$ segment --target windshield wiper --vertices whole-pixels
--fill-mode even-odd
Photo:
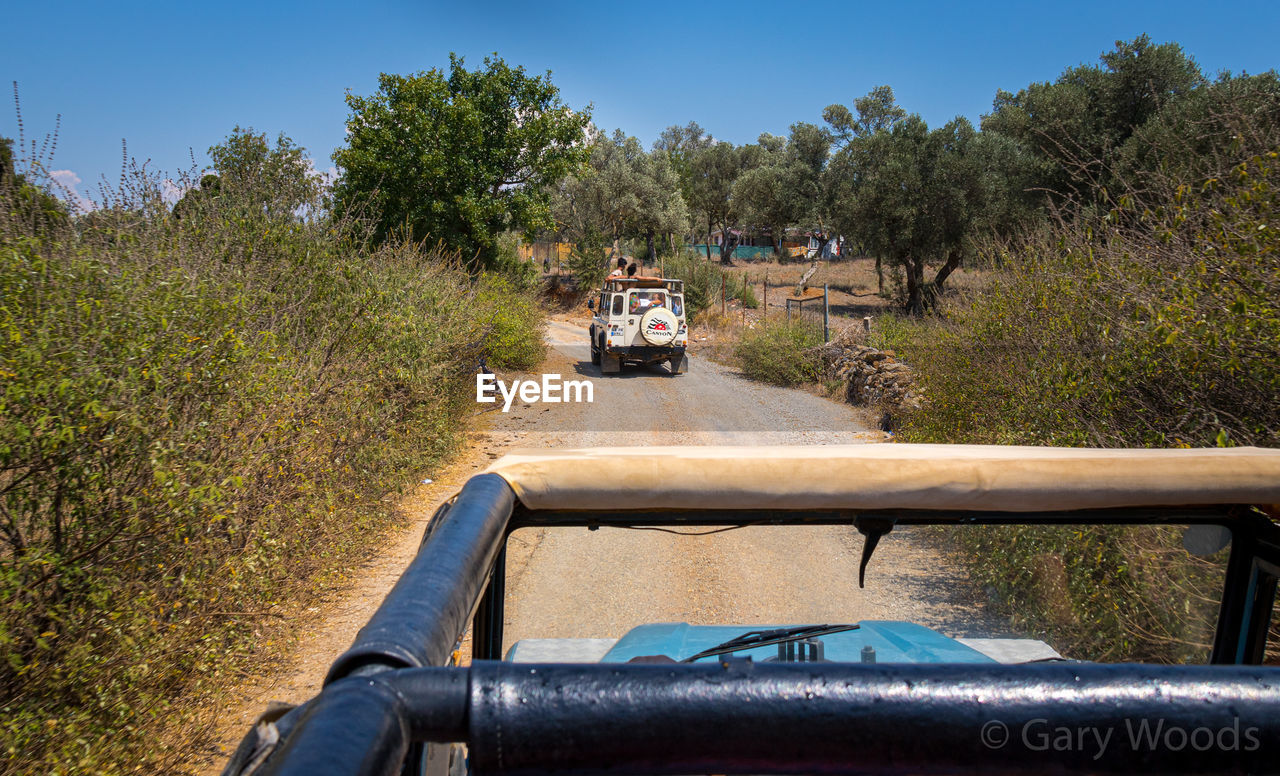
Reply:
[[[690,663],[702,658],[730,653],[744,649],[761,647],[801,639],[810,638],[857,629],[861,626],[855,624],[846,624],[842,625],[814,625],[768,630],[750,631],[716,646],[702,651],[679,662]]]

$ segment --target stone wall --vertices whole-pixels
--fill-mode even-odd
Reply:
[[[822,347],[821,352],[828,379],[837,379],[846,383],[846,400],[852,404],[878,408],[888,412],[904,408],[920,408],[921,400],[910,367],[896,360],[893,350],[881,350],[853,341],[848,337],[837,337],[834,341]]]

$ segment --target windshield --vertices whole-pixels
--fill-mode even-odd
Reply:
[[[858,588],[858,565],[864,539],[852,526],[748,526],[703,536],[621,528],[525,528],[514,533],[509,544],[504,655],[519,641],[577,645],[604,662],[709,660],[721,655],[776,661],[792,654],[839,662],[1024,662],[1064,659],[1104,662],[1207,663],[1224,583],[1230,536],[1212,525],[1068,525],[899,525],[883,537],[867,568],[865,588]],[[801,628],[793,640],[770,631]],[[722,649],[747,636],[739,649]]]

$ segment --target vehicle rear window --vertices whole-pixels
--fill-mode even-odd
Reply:
[[[662,307],[666,306],[666,291],[633,291],[630,296],[629,313],[638,314],[642,314],[652,307]]]
[[[613,295],[612,310],[612,315],[621,315],[623,311],[623,295],[617,294]]]

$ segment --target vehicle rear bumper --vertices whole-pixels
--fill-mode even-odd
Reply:
[[[651,346],[647,345],[613,346],[606,345],[605,354],[627,360],[657,361],[672,358],[679,358],[685,354],[686,346]]]

